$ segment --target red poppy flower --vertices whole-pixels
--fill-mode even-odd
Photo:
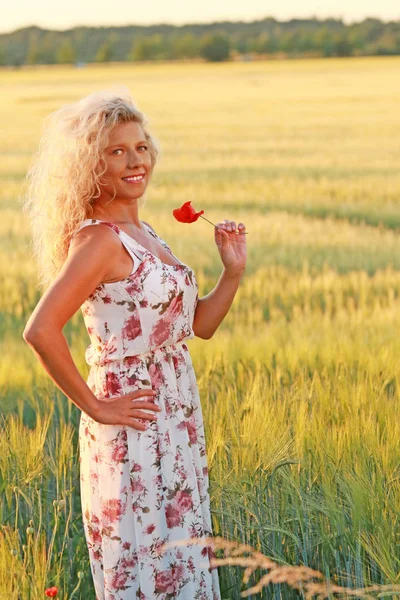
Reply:
[[[191,201],[187,201],[179,208],[173,210],[173,214],[176,219],[180,222],[187,223],[193,223],[204,213],[204,209],[197,212],[195,210],[191,205]]]
[[[56,597],[58,592],[58,588],[55,586],[48,588],[45,591],[45,595],[48,597],[52,597],[52,598]]]
[[[186,223],[192,223],[196,221],[200,217],[208,222],[215,227],[220,228],[217,226],[208,219],[202,215],[204,214],[204,209],[196,212],[193,206],[191,206],[191,201],[187,201],[179,208],[173,210],[173,215],[179,222]],[[247,232],[238,231],[238,234],[242,233],[247,234]]]

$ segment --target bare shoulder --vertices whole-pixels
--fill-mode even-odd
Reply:
[[[79,230],[72,239],[66,260],[58,276],[58,283],[69,281],[72,286],[76,288],[81,287],[84,294],[93,289],[106,277],[108,271],[118,256],[118,250],[122,247],[118,234],[107,225],[99,224],[88,225]]]
[[[96,262],[109,261],[110,257],[117,251],[121,244],[117,233],[111,229],[108,225],[99,224],[97,225],[88,225],[77,232],[71,240],[68,250],[68,259],[79,258],[81,260],[88,260],[91,265]]]
[[[92,225],[88,225],[79,230],[73,237],[70,244],[68,254],[81,250],[82,247],[94,249],[101,253],[106,253],[111,249],[120,245],[120,242],[116,233],[110,226],[102,224],[94,224]]]
[[[85,226],[75,234],[71,241],[67,258],[61,271],[70,279],[72,272],[76,278],[85,280],[89,279],[97,285],[103,278],[107,279],[108,272],[119,255],[121,243],[117,232],[113,230],[110,226],[102,224],[95,224]]]
[[[118,258],[118,245],[121,245],[117,235],[111,228],[105,225],[99,224],[86,226],[77,232],[71,241],[67,258],[59,272],[40,300],[29,320],[27,326],[31,332],[54,328],[61,329],[65,324],[107,276],[108,271],[113,262]]]

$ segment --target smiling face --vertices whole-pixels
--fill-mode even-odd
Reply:
[[[102,175],[101,199],[113,198],[115,193],[115,200],[137,199],[143,196],[152,172],[152,166],[149,145],[145,138],[143,130],[139,123],[134,122],[118,123],[110,132],[108,145],[103,155],[107,168],[106,172]]]

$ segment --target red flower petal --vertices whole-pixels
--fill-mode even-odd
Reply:
[[[58,588],[55,586],[48,588],[45,591],[45,595],[52,598],[56,597],[58,592]]]
[[[195,210],[191,205],[191,201],[187,201],[179,208],[173,210],[173,215],[179,222],[188,223],[193,223],[204,213],[204,209],[197,212]]]

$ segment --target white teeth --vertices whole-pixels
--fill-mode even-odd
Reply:
[[[123,178],[124,180],[129,181],[139,181],[143,179],[144,177],[144,175],[139,175],[141,176],[136,176]]]

